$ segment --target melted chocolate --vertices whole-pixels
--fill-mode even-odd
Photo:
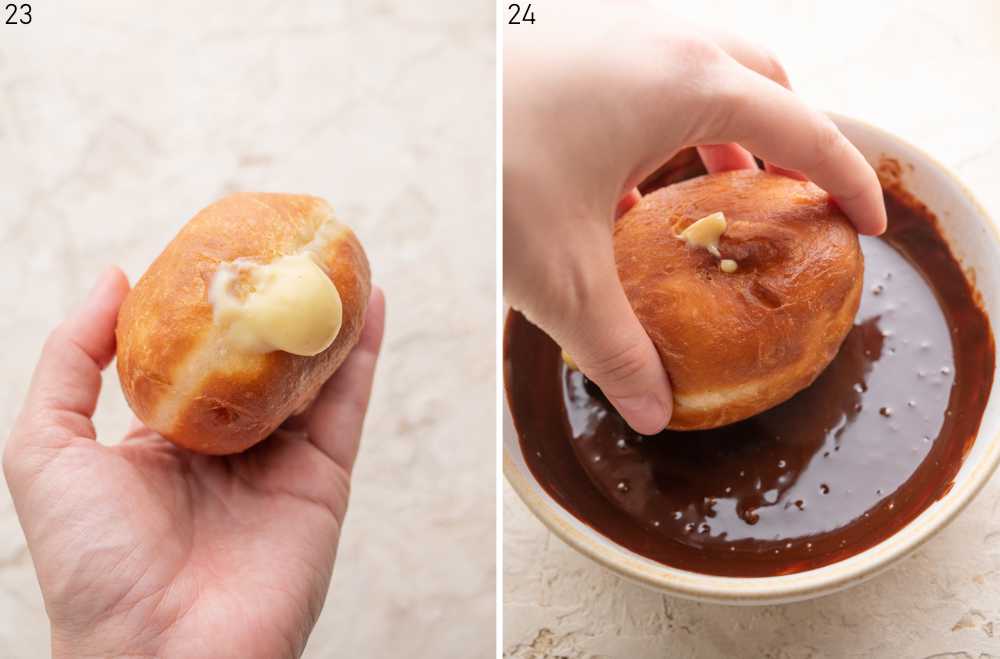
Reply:
[[[743,422],[710,431],[674,432],[644,438],[631,430],[591,382],[562,364],[559,347],[516,311],[509,315],[505,336],[505,370],[508,401],[528,467],[551,496],[582,521],[623,546],[662,563],[707,574],[749,576],[786,574],[823,566],[865,550],[895,533],[947,492],[976,433],[990,392],[994,369],[994,343],[989,323],[972,289],[926,210],[887,192],[889,231],[881,238],[860,239],[866,262],[865,288],[856,323],[833,362],[813,385],[778,407]]]

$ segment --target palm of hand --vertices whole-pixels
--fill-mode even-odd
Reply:
[[[350,475],[357,451],[384,328],[384,296],[373,287],[359,341],[334,375],[320,389],[307,410],[287,420],[271,437],[241,454],[223,457],[201,456],[179,449],[148,428],[132,429],[118,446],[98,445],[92,417],[101,388],[101,371],[114,359],[116,315],[129,287],[124,275],[113,267],[99,280],[84,306],[49,335],[23,408],[4,449],[3,469],[32,556],[51,623],[53,656],[288,657],[300,654],[325,600],[347,503]]]
[[[226,457],[199,456],[178,449],[149,430],[140,430],[116,447],[101,446],[88,437],[75,437],[42,467],[25,503],[35,521],[26,529],[54,628],[107,639],[116,654],[127,648],[179,656],[295,656],[300,653],[325,597],[347,500],[349,475],[303,434],[284,430],[244,454]]]

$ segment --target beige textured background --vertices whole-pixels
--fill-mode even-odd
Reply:
[[[1000,658],[1000,474],[950,527],[889,573],[852,590],[808,603],[743,609],[698,604],[664,596],[628,584],[573,551],[545,530],[507,485],[504,490],[504,655],[520,658],[767,657],[777,659],[816,657],[979,659]],[[695,19],[737,31],[771,47],[784,62],[798,91],[816,106],[869,120],[913,142],[955,170],[995,218],[1000,221],[1000,5],[992,0],[933,2],[816,2],[717,0],[677,4],[678,11]],[[551,20],[541,3],[536,3],[536,20]]]
[[[46,332],[81,299],[103,267],[116,262],[135,280],[186,219],[213,199],[236,189],[309,192],[327,197],[361,237],[389,304],[387,334],[331,594],[305,654],[309,657],[492,657],[495,637],[494,320],[495,70],[493,6],[488,2],[410,2],[129,1],[53,2],[35,1],[33,25],[0,27],[0,331],[5,347],[0,385],[0,438],[6,438]],[[0,657],[16,659],[48,655],[48,627],[30,560],[5,486],[0,489]],[[99,433],[109,440],[124,431],[128,413],[113,372],[109,372],[96,420]]]

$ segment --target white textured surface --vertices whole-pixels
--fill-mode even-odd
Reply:
[[[108,1],[80,3],[35,2],[32,26],[0,26],[0,332],[5,341],[0,394],[0,438],[8,434],[45,334],[83,296],[104,266],[117,262],[134,281],[192,213],[226,192],[246,188],[324,195],[358,232],[389,302],[387,334],[331,593],[305,654],[309,657],[492,657],[495,624],[494,387],[494,127],[494,14],[490,3],[187,1],[152,3]],[[0,657],[17,659],[47,656],[48,627],[30,560],[5,487],[0,488]],[[128,414],[115,376],[109,372],[97,416],[98,431],[108,438],[124,431]]]
[[[854,589],[810,602],[781,606],[741,608],[699,604],[664,596],[627,583],[576,553],[543,528],[506,484],[504,488],[504,655],[521,658],[648,657],[930,657],[970,659],[1000,658],[1000,479],[998,475],[952,525],[891,571]],[[693,19],[732,29],[771,47],[784,62],[798,91],[815,105],[869,121],[909,140],[955,170],[995,219],[1000,216],[1000,87],[996,83],[1000,62],[1000,4],[992,1],[932,3],[841,3],[743,2],[733,0],[684,4],[682,11]],[[535,18],[545,19],[538,3]]]

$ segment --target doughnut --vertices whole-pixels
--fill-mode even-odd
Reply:
[[[236,193],[209,205],[186,224],[138,281],[121,306],[117,323],[117,368],[125,398],[139,419],[174,444],[198,453],[221,455],[243,451],[264,439],[295,411],[310,401],[359,340],[370,292],[370,272],[365,252],[352,231],[335,218],[328,203],[317,197],[287,194]]]
[[[614,252],[619,277],[632,308],[658,351],[672,385],[675,406],[668,428],[682,430],[714,428],[745,419],[781,403],[812,383],[834,357],[853,324],[862,292],[864,261],[855,229],[826,193],[811,183],[753,169],[705,175],[662,188],[645,196],[614,225]]]

